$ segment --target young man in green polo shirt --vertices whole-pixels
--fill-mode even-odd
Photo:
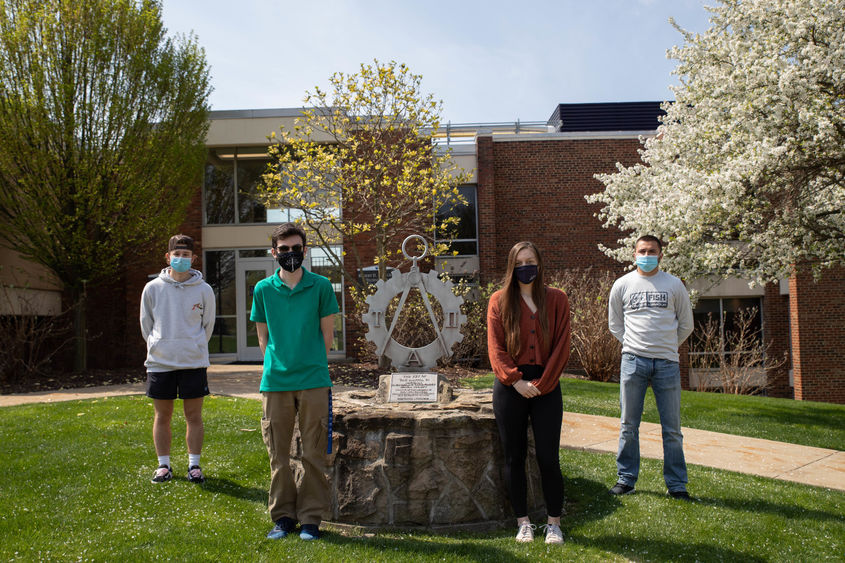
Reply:
[[[333,288],[328,279],[310,272],[301,267],[307,249],[305,231],[291,222],[277,226],[272,235],[272,253],[280,266],[272,276],[256,283],[250,319],[256,323],[259,344],[264,356],[263,374],[260,386],[263,407],[262,434],[270,458],[271,478],[268,507],[275,526],[266,536],[272,540],[286,537],[300,522],[300,538],[307,540],[318,539],[322,515],[330,508],[329,483],[326,476],[331,384],[327,361],[327,355],[333,340],[334,314],[339,311]],[[297,416],[301,437],[304,475],[298,491],[290,465],[290,448]]]

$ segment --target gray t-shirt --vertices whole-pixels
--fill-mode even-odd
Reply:
[[[693,318],[689,295],[681,280],[661,270],[651,276],[644,276],[635,270],[616,280],[611,290],[608,307],[609,330],[622,344],[622,351],[644,357],[679,361],[678,347],[693,331]]]

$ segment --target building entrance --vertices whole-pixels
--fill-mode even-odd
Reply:
[[[237,351],[238,361],[262,361],[263,357],[259,345],[254,321],[249,320],[255,284],[271,275],[275,270],[275,263],[271,256],[259,258],[242,258],[238,260],[236,282],[237,304]]]

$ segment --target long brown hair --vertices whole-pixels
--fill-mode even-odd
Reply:
[[[503,281],[503,288],[499,305],[505,336],[506,349],[512,358],[516,358],[520,352],[520,333],[521,299],[519,282],[514,272],[518,253],[524,249],[530,249],[534,254],[537,260],[538,274],[532,286],[532,298],[537,308],[537,315],[540,321],[541,333],[541,344],[545,350],[549,347],[548,324],[548,318],[546,312],[546,290],[543,280],[543,262],[539,251],[533,243],[526,241],[522,241],[515,244],[509,252],[506,271]]]

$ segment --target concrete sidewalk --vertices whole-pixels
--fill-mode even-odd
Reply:
[[[841,490],[845,492],[845,452],[714,432],[683,427],[684,447],[685,458],[688,463]],[[617,418],[565,412],[560,447],[616,454],[618,445],[619,422]],[[640,426],[640,442],[641,456],[662,460],[662,441],[660,425],[655,423],[642,422]]]
[[[683,428],[685,457],[688,463],[835,489],[845,491],[845,452],[687,428]],[[615,418],[565,412],[560,447],[606,453],[616,453],[618,443],[619,421]],[[214,394],[259,399],[258,391],[261,369],[260,365],[212,365],[209,369],[209,386]],[[52,402],[144,393],[144,383],[10,395],[0,395],[0,407],[40,402]],[[641,456],[662,460],[662,444],[659,424],[643,422],[640,428]],[[335,386],[338,392],[349,388]]]

